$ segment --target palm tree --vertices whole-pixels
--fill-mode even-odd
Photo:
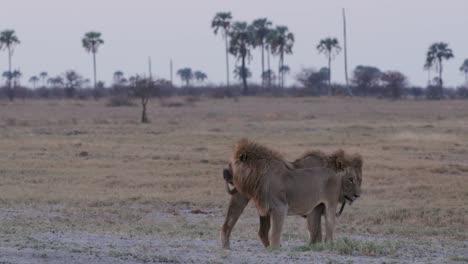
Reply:
[[[44,71],[39,74],[39,75],[42,80],[42,83],[45,88],[46,85],[46,78],[48,77],[48,73]]]
[[[182,82],[186,82],[186,86],[188,87],[190,83],[194,76],[193,75],[192,69],[188,67],[180,69],[177,71],[177,75],[179,75],[182,81]]]
[[[213,19],[211,27],[214,29],[215,36],[218,32],[218,30],[222,29],[222,37],[224,38],[226,47],[226,63],[227,85],[229,88],[229,48],[228,44],[229,40],[228,40],[231,23],[232,16],[230,12],[218,12]]]
[[[284,76],[281,71],[282,67],[284,64],[284,54],[292,54],[292,48],[294,44],[294,37],[293,33],[289,32],[288,27],[284,26],[277,26],[275,30],[276,32],[272,34],[272,41],[271,45],[272,53],[280,56],[279,61],[278,74],[279,72],[279,84],[282,89],[284,86]]]
[[[259,46],[261,47],[262,73],[262,77],[265,70],[265,61],[264,56],[265,46],[267,41],[267,37],[271,29],[272,23],[270,20],[269,22],[267,18],[260,18],[262,19],[257,19],[253,21],[251,26],[254,36],[254,44],[255,46]],[[262,78],[262,86],[264,86],[265,85],[264,78]]]
[[[124,73],[121,71],[115,71],[113,75],[113,79],[115,84],[121,84],[122,82],[123,77],[124,79]]]
[[[463,63],[460,67],[460,71],[465,74],[465,80],[467,83],[468,85],[468,59],[465,59]]]
[[[283,79],[285,75],[289,74],[290,70],[290,67],[287,65],[282,65],[280,69],[278,70],[282,73],[281,74],[283,77]]]
[[[234,75],[236,79],[241,80],[250,78],[252,75],[252,74],[248,67],[246,67],[242,68],[241,66],[237,66],[234,71]]]
[[[265,47],[267,55],[267,66],[268,70],[266,72],[265,70],[265,75],[267,78],[267,83],[269,87],[271,87],[273,76],[274,78],[274,73],[271,69],[270,59],[271,49],[273,43],[276,38],[277,31],[274,29],[269,29],[265,42]]]
[[[337,39],[328,37],[329,38],[322,39],[316,47],[319,53],[324,53],[328,60],[329,75],[328,77],[329,91],[329,95],[331,95],[331,61],[334,57],[336,55],[341,51],[341,48]]]
[[[439,85],[443,92],[443,81],[442,77],[443,69],[443,63],[442,65],[443,59],[448,60],[454,57],[453,52],[448,46],[448,44],[443,42],[436,42],[431,45],[428,50],[426,55],[426,59],[425,68],[431,69],[431,68],[435,67],[439,74],[438,78],[439,82]]]
[[[22,75],[21,71],[17,70],[14,70],[11,75],[11,77],[13,81],[13,88],[16,88],[18,86],[19,82],[20,78],[21,80]]]
[[[0,33],[0,50],[5,49],[8,51],[9,67],[8,73],[12,73],[12,56],[14,51],[14,47],[18,44],[20,44],[20,42],[17,36],[16,35],[14,30],[5,30],[1,32]],[[12,75],[13,74],[8,74],[8,93],[10,101],[13,101],[14,97],[14,92],[11,85]]]
[[[246,59],[250,59],[251,55],[250,50],[254,42],[253,34],[246,22],[235,22],[232,26],[230,33],[230,43],[229,52],[234,55],[237,59],[241,61],[242,72],[246,73]],[[243,88],[243,94],[246,95],[248,94],[247,78],[246,74],[242,74]]]
[[[197,81],[201,83],[206,79],[207,79],[207,75],[204,72],[200,71],[195,71],[194,73],[194,77]]]
[[[33,87],[33,89],[35,89],[38,81],[39,81],[39,78],[36,76],[32,76],[29,78],[29,82],[32,83]]]
[[[96,65],[96,54],[98,51],[99,46],[103,44],[104,42],[102,38],[101,39],[101,34],[100,32],[90,31],[85,34],[82,40],[82,44],[85,49],[87,52],[91,52],[93,54],[93,58],[94,78],[94,88],[96,89],[97,80]]]
[[[64,80],[63,80],[62,76],[55,76],[57,77],[52,77],[48,78],[47,82],[54,87],[59,87],[63,85],[64,84]]]

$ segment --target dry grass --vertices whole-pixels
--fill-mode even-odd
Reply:
[[[166,107],[172,102],[185,102],[181,97],[168,103],[150,102],[149,109],[150,124],[138,124],[140,108],[110,108],[105,106],[105,102],[31,101],[0,105],[0,222],[0,234],[23,234],[39,231],[62,230],[81,230],[122,234],[203,237],[216,238],[228,200],[220,172],[230,157],[231,147],[240,137],[247,136],[282,151],[290,160],[310,149],[329,151],[339,148],[363,154],[365,163],[362,199],[346,209],[338,224],[338,233],[442,237],[460,240],[467,239],[468,191],[468,103],[464,101],[443,101],[393,102],[370,99],[282,98],[242,98],[236,102],[230,99],[218,100],[202,99],[187,107]],[[256,239],[257,222],[254,210],[250,208],[233,233],[242,238]],[[286,238],[306,240],[304,220],[299,218],[288,218],[285,233]],[[189,211],[198,209],[208,212],[203,221],[193,221]]]

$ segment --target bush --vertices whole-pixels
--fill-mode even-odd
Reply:
[[[132,102],[132,101],[129,97],[125,96],[114,96],[110,98],[108,104],[107,102],[107,106],[114,107],[126,107],[135,106],[136,104]]]

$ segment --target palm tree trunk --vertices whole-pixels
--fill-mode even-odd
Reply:
[[[147,115],[146,109],[147,101],[145,101],[145,98],[142,98],[142,111],[141,122],[144,123],[149,123],[149,121]]]
[[[265,71],[264,70],[264,43],[262,42],[261,52],[262,60],[262,71],[261,75],[262,79],[262,86],[264,89],[265,84],[264,75]]]
[[[440,89],[440,93],[442,98],[444,97],[443,84],[442,73],[443,71],[442,60],[443,59],[439,58],[439,79]]]
[[[442,75],[443,70],[442,61],[443,60],[439,59],[439,79],[440,85],[442,88],[443,84]]]
[[[93,52],[93,60],[94,76],[94,89],[98,88],[97,87],[97,82],[96,78],[97,80],[96,65],[96,54],[97,53]]]
[[[244,87],[243,92],[244,96],[248,95],[247,77],[247,72],[245,66],[245,55],[243,55],[242,58],[242,66],[241,64],[242,71],[243,87]]]
[[[226,29],[225,30],[224,35],[225,39],[226,53],[226,66],[227,82],[227,87],[231,86],[230,85],[229,78],[229,50],[228,39],[228,35]]]
[[[268,87],[271,87],[271,77],[272,77],[271,75],[272,71],[271,73],[270,57],[270,49],[268,45],[267,50],[267,58],[268,74]]]
[[[329,53],[328,58],[328,67],[329,73],[328,71],[329,76],[328,81],[329,86],[328,93],[330,97],[332,95],[331,86],[331,53]]]
[[[12,71],[12,54],[11,49],[12,48],[8,47],[8,52],[9,66],[8,83],[8,92],[9,100],[12,101],[14,100],[14,93],[11,83],[12,85],[12,76],[13,78]]]

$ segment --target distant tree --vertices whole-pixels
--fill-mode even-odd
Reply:
[[[252,75],[252,74],[248,67],[245,67],[237,66],[234,71],[234,75],[236,79],[240,80],[244,80],[249,79]]]
[[[150,122],[147,115],[147,104],[152,94],[152,91],[154,87],[154,82],[150,79],[152,78],[144,78],[137,75],[132,77],[131,77],[133,82],[134,82],[133,90],[135,96],[140,98],[141,103],[142,107],[141,122],[144,123],[148,123]]]
[[[41,78],[43,87],[47,86],[46,85],[46,80],[48,76],[48,73],[44,71],[40,73],[39,76]]]
[[[208,76],[203,72],[201,71],[195,71],[194,73],[194,77],[197,81],[201,83],[204,82],[205,78],[206,80]]]
[[[273,71],[269,69],[267,70],[262,74],[262,78],[263,82],[268,84],[268,88],[269,87],[271,86],[271,82],[273,79],[274,81],[276,77],[274,71]]]
[[[272,24],[271,20],[270,22],[267,18],[261,18],[253,21],[251,25],[251,29],[253,32],[254,42],[254,46],[260,46],[261,50],[261,63],[262,71],[260,72],[264,73],[265,71],[265,47],[267,40],[268,35],[271,29]],[[262,86],[264,86],[265,82],[264,78],[262,78]]]
[[[442,76],[443,72],[443,60],[448,60],[454,57],[453,52],[448,46],[448,44],[443,42],[436,42],[431,45],[428,50],[426,56],[425,68],[430,69],[434,67],[439,74],[438,78],[441,91],[443,91],[443,80]]]
[[[229,52],[242,62],[240,67],[243,69],[239,72],[244,73],[240,75],[242,79],[243,85],[243,94],[246,95],[248,94],[247,76],[246,60],[249,60],[251,56],[250,50],[253,45],[254,41],[253,33],[245,22],[236,22],[231,26],[230,37],[230,43]]]
[[[119,85],[121,84],[123,79],[124,79],[124,73],[121,71],[115,71],[113,75],[113,78],[114,84]]]
[[[8,51],[8,61],[9,65],[8,72],[9,72],[7,81],[8,81],[8,96],[10,101],[13,101],[15,95],[11,83],[13,77],[12,73],[12,56],[14,51],[14,47],[21,43],[16,35],[14,30],[5,30],[1,32],[0,33],[0,50],[5,49]]]
[[[383,83],[385,88],[386,88],[390,91],[392,99],[397,99],[401,98],[402,93],[405,88],[407,87],[408,81],[406,76],[400,72],[396,71],[386,71],[381,75],[381,79]]]
[[[331,95],[331,62],[335,55],[339,54],[341,50],[341,48],[337,39],[338,38],[332,38],[328,38],[322,39],[316,47],[319,53],[323,54],[327,57],[328,61],[329,76],[328,77],[329,91],[329,95]]]
[[[272,48],[273,43],[276,39],[277,30],[270,28],[266,37],[265,44],[265,48],[267,55],[267,71],[271,73],[273,73],[272,69],[271,71],[270,56],[272,52],[271,46]],[[270,88],[271,87],[274,74],[269,74],[266,76],[271,78],[267,79],[267,84]]]
[[[213,19],[212,22],[211,26],[214,30],[214,34],[216,35],[221,28],[222,32],[222,37],[223,37],[225,41],[226,55],[226,71],[227,85],[229,88],[229,44],[228,46],[229,41],[228,36],[229,38],[229,34],[231,23],[231,21],[232,17],[231,12],[218,12]]]
[[[181,81],[186,83],[186,86],[189,86],[190,84],[190,82],[194,77],[192,69],[188,67],[177,70],[177,74],[181,79]]]
[[[297,81],[302,84],[311,95],[318,96],[324,93],[323,91],[326,86],[326,83],[328,79],[328,68],[322,68],[318,71],[312,68],[305,68],[300,71],[296,78]]]
[[[59,76],[55,76],[57,77],[52,77],[48,78],[48,81],[47,81],[51,86],[56,87],[60,87],[64,85],[64,81],[63,77]]]
[[[366,96],[369,95],[370,89],[374,88],[374,87],[378,86],[380,78],[382,73],[381,72],[378,68],[371,66],[367,66],[359,65],[354,69],[353,74],[352,81],[357,87],[360,91],[362,95]]]
[[[285,76],[290,73],[290,67],[287,65],[282,65],[279,70],[279,71],[283,77],[284,80],[285,77],[283,76]]]
[[[39,81],[39,77],[35,76],[31,76],[29,79],[29,82],[33,85],[33,89],[35,89],[38,81]]]
[[[294,37],[293,33],[289,32],[288,27],[284,26],[277,26],[274,33],[271,45],[272,53],[280,56],[279,63],[278,71],[279,81],[279,85],[282,89],[284,86],[284,76],[281,70],[284,63],[284,54],[292,54],[292,50],[294,43]]]
[[[468,59],[465,59],[461,66],[460,65],[460,70],[465,76],[465,80],[468,85]]]
[[[75,96],[77,89],[81,89],[83,82],[83,77],[73,70],[69,70],[64,74],[65,84],[65,93],[66,97],[71,98]]]
[[[13,87],[14,89],[18,87],[16,86],[19,86],[19,82],[22,76],[22,75],[21,71],[18,70],[14,70],[11,75],[11,79],[13,80]]]
[[[92,53],[93,57],[94,80],[94,88],[98,87],[97,86],[97,80],[96,59],[96,54],[98,51],[99,46],[103,44],[105,42],[104,41],[101,37],[101,33],[99,32],[91,31],[86,33],[82,39],[82,44],[86,51]]]

